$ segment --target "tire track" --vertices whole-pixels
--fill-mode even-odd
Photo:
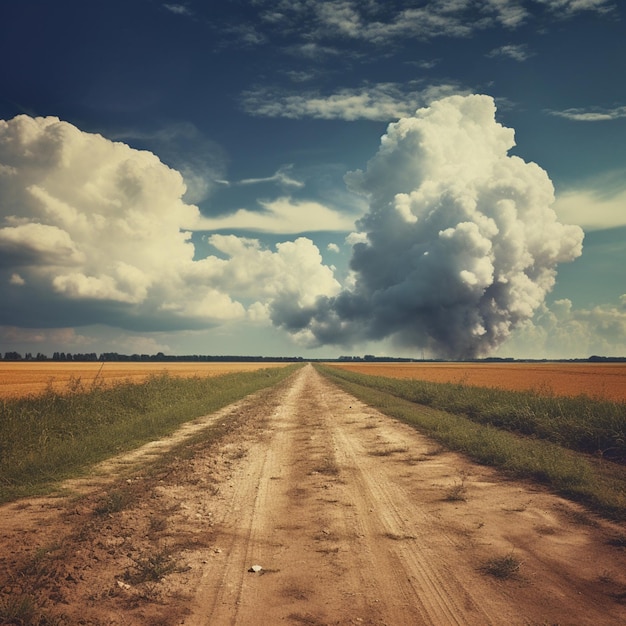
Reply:
[[[247,454],[247,463],[240,471],[240,475],[230,481],[230,493],[224,508],[225,513],[218,522],[218,555],[224,555],[222,559],[215,559],[218,566],[206,569],[199,583],[191,616],[183,622],[192,626],[202,626],[208,624],[235,624],[244,623],[240,615],[246,594],[254,593],[254,588],[247,584],[250,579],[249,568],[258,562],[262,546],[270,541],[272,520],[268,512],[271,508],[273,480],[281,473],[281,461],[275,452],[283,447],[285,434],[281,424],[285,414],[297,399],[302,385],[302,377],[297,377],[293,385],[288,388],[278,407],[269,418],[271,431],[265,430],[258,441],[253,442]]]

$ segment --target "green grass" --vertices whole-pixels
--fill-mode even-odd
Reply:
[[[58,481],[79,474],[100,461],[170,433],[183,423],[212,412],[249,394],[282,381],[300,365],[295,365],[208,377],[179,378],[163,374],[152,377],[141,383],[121,383],[108,387],[97,385],[86,387],[76,380],[71,383],[65,393],[58,393],[50,389],[41,395],[0,401],[0,503],[25,496],[46,493]]]
[[[348,372],[335,368],[333,376],[356,382],[365,382],[400,398],[448,412],[467,416],[476,422],[527,435],[535,436],[574,450],[600,455],[611,460],[626,461],[626,403],[599,400],[584,395],[565,397],[543,393],[510,391],[492,388],[472,386],[461,383],[434,383],[425,381],[388,378]]]
[[[587,431],[589,441],[597,441],[600,433],[611,449],[619,449],[618,458],[623,458],[623,443],[620,438],[625,430],[626,405],[596,401],[582,397],[571,403],[564,398],[548,398],[544,404],[537,394],[504,392],[460,385],[426,383],[364,375],[327,366],[317,366],[323,374],[366,403],[386,414],[411,424],[449,448],[466,454],[478,462],[498,467],[517,477],[531,478],[548,485],[563,495],[582,501],[601,514],[613,519],[626,519],[626,470],[623,465],[581,452],[587,447],[572,443],[573,437],[566,431],[575,425],[578,431]],[[521,407],[514,420],[505,417],[515,413],[515,407]],[[524,411],[529,424],[524,423]]]

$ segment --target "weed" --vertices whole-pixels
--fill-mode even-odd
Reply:
[[[445,493],[443,500],[448,502],[452,502],[467,501],[467,488],[463,479],[448,488]]]
[[[404,446],[399,446],[395,447],[389,446],[391,447],[386,447],[373,451],[369,453],[371,456],[375,456],[384,457],[399,453],[406,453],[408,450],[408,448]]]
[[[167,521],[166,517],[156,516],[151,516],[149,522],[149,530],[152,532],[161,532],[165,530],[167,526]]]
[[[54,577],[56,570],[56,561],[60,558],[60,554],[53,554],[59,552],[61,546],[57,544],[37,548],[30,559],[22,568],[21,574],[32,580],[35,585],[40,585],[47,579]]]
[[[239,447],[239,448],[231,453],[230,457],[232,460],[236,460],[244,458],[247,454],[248,452],[245,448],[241,447]]]
[[[134,584],[136,584],[150,581],[157,582],[161,580],[166,576],[170,574],[181,570],[176,560],[172,558],[170,552],[166,549],[162,549],[156,553],[134,559],[135,562],[134,571],[127,571],[125,575],[125,579]]]
[[[502,557],[495,557],[489,560],[480,568],[482,572],[490,575],[502,580],[508,579],[514,577],[518,572],[521,566],[521,561],[515,557],[511,552],[507,555]]]
[[[326,457],[321,464],[317,466],[313,469],[311,473],[317,473],[325,475],[334,476],[338,475],[340,472],[339,468],[334,460],[330,457]]]
[[[97,516],[104,516],[116,513],[128,508],[131,499],[128,493],[121,491],[114,491],[109,494],[95,507],[94,512]]]
[[[68,623],[63,617],[55,617],[50,615],[42,609],[35,597],[29,594],[23,593],[11,594],[5,597],[0,597],[0,624],[20,626],[61,626]]]
[[[38,610],[36,602],[31,595],[21,594],[0,599],[0,623],[7,624],[33,624],[36,617],[39,611]]]
[[[395,533],[389,532],[387,532],[382,535],[386,538],[395,541],[399,541],[412,540],[416,539],[416,536],[412,535],[399,535]]]

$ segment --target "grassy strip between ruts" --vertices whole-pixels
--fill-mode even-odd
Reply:
[[[96,384],[85,387],[76,379],[67,391],[60,393],[50,390],[40,395],[0,402],[0,502],[47,492],[54,483],[79,474],[100,461],[171,433],[183,423],[215,411],[245,396],[278,383],[294,372],[298,366],[273,367],[212,377],[177,378],[164,374],[152,377],[141,383],[121,383],[106,387]]]
[[[466,454],[478,462],[498,467],[517,477],[531,478],[548,485],[563,495],[583,502],[592,509],[606,517],[619,520],[626,520],[626,470],[622,465],[574,451],[536,436],[529,436],[507,431],[490,424],[481,423],[464,415],[452,413],[423,405],[392,394],[394,379],[363,375],[326,366],[318,366],[319,371],[344,389],[364,402],[390,416],[405,421],[449,448]],[[451,385],[440,385],[447,388]]]

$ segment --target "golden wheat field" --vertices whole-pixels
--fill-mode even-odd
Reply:
[[[353,363],[331,364],[353,371],[371,375],[399,378],[419,379],[431,382],[448,382],[513,390],[531,390],[546,395],[551,394],[567,396],[587,395],[591,397],[626,402],[626,363],[570,363],[542,362],[540,363]]]
[[[246,362],[215,362],[193,363],[189,362],[171,363],[158,362],[152,363],[102,362],[2,362],[0,366],[0,398],[20,397],[25,395],[43,393],[49,385],[55,390],[61,392],[68,389],[72,381],[80,380],[83,385],[88,386],[97,378],[109,384],[122,381],[141,382],[151,375],[156,375],[166,372],[173,376],[197,376],[202,377],[223,375],[227,373],[249,371],[270,367],[284,367],[288,363]]]

